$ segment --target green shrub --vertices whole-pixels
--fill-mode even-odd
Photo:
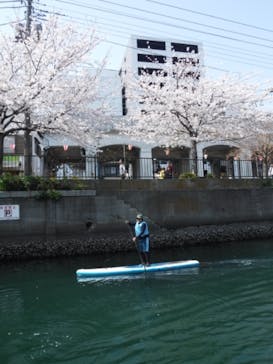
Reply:
[[[36,176],[23,176],[25,177],[21,177],[22,181],[24,184],[26,190],[37,190],[41,182],[42,177]]]
[[[53,190],[45,190],[38,192],[38,194],[34,197],[38,200],[47,200],[49,199],[57,201],[58,200],[62,197],[62,195],[59,191]]]
[[[195,179],[196,177],[195,173],[191,172],[185,172],[187,173],[182,173],[179,175],[179,179]]]
[[[86,188],[88,186],[82,182],[84,181],[79,180],[77,177],[74,177],[70,180],[73,185],[73,189],[80,190],[82,190]]]
[[[267,187],[273,187],[273,179],[269,178],[264,179],[260,180],[262,181],[262,186]]]
[[[68,190],[75,189],[79,190],[85,188],[84,184],[76,178],[70,179],[65,178],[63,179],[58,179],[54,177],[47,178],[36,176],[21,176],[4,173],[0,178],[0,190],[5,191],[37,191],[39,192],[35,197],[40,200],[44,200],[48,199],[57,200],[62,197],[61,193],[57,190]]]
[[[206,177],[207,178],[214,178],[213,174],[212,173],[208,173]]]
[[[20,176],[14,175],[8,173],[4,173],[0,178],[0,190],[5,191],[25,191],[26,189],[26,187],[24,181]]]
[[[52,189],[58,189],[56,188],[57,184],[57,179],[52,177],[50,178],[41,178],[39,184],[37,186],[37,190],[44,190],[44,191]]]
[[[60,179],[57,181],[56,188],[64,190],[69,190],[73,189],[74,182],[72,182],[74,181],[66,178],[62,178],[64,179]]]

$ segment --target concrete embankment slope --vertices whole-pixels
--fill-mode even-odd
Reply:
[[[19,206],[19,218],[14,220],[0,219],[0,238],[2,250],[1,255],[6,256],[4,246],[8,245],[10,250],[9,254],[14,256],[15,246],[20,248],[21,256],[26,254],[26,246],[34,242],[29,248],[34,251],[34,256],[39,249],[40,255],[77,254],[86,254],[94,252],[126,250],[128,243],[128,227],[124,224],[124,220],[135,218],[136,213],[142,212],[149,222],[154,242],[158,247],[181,245],[188,243],[200,243],[273,236],[273,223],[273,188],[264,186],[261,180],[230,180],[197,179],[193,180],[146,180],[128,181],[120,180],[88,181],[89,189],[81,191],[62,191],[62,197],[59,201],[50,200],[42,201],[36,199],[37,192],[0,192],[0,206],[14,205]]]

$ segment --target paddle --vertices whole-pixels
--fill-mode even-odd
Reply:
[[[129,221],[125,221],[126,225],[127,224],[129,231],[129,233],[131,237],[134,242],[139,258],[141,263],[144,267],[145,269],[145,265],[142,257],[137,246],[137,244],[135,240],[134,239],[133,240],[134,236],[132,232],[131,225],[130,227]]]

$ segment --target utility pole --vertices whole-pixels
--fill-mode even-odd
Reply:
[[[27,0],[26,18],[26,33],[28,37],[31,33],[32,14],[32,9],[33,11],[32,5],[32,1],[34,0]]]
[[[32,173],[32,138],[30,134],[31,130],[31,123],[30,114],[29,110],[26,110],[25,115],[25,129],[26,127],[24,134],[24,157],[25,161],[24,172],[26,176],[30,176]],[[26,17],[26,23],[25,27],[26,37],[28,37],[31,35],[32,17],[32,10],[33,12],[32,4],[32,0],[27,0]]]
[[[26,108],[25,114],[24,112],[25,117],[24,146],[24,161],[25,159],[24,168],[24,174],[29,177],[32,173],[32,146],[31,125],[32,127],[31,121],[31,117],[30,110]],[[33,0],[21,0],[21,3],[24,3],[26,5],[25,18],[25,26],[23,38],[25,39],[31,36],[32,30],[33,12],[34,14]],[[41,29],[37,27],[37,37],[39,40],[39,33]]]

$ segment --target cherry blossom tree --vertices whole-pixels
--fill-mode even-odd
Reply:
[[[0,168],[2,167],[4,138],[8,135],[12,135],[25,132],[58,133],[72,137],[79,141],[81,145],[94,143],[96,137],[102,133],[108,125],[105,116],[107,106],[104,99],[97,96],[100,85],[100,75],[105,64],[105,60],[90,71],[90,68],[84,67],[83,62],[90,62],[90,55],[100,41],[94,30],[90,30],[84,34],[76,30],[70,25],[61,25],[57,18],[53,17],[43,24],[43,29],[38,32],[36,28],[26,37],[22,36],[22,32],[16,37],[11,34],[0,34],[0,41]]]
[[[251,159],[253,164],[261,163],[259,164],[263,166],[263,171],[267,178],[271,169],[272,171],[273,157],[273,135],[272,126],[273,114],[270,112],[266,111],[260,115],[259,122],[261,131],[254,137],[251,136],[245,139],[243,143],[246,145],[251,152]]]
[[[259,108],[268,93],[260,90],[260,85],[254,85],[237,77],[226,75],[220,79],[209,79],[203,75],[198,67],[186,67],[182,61],[174,64],[167,62],[163,70],[150,74],[143,72],[140,76],[128,77],[124,80],[126,88],[128,101],[128,116],[121,125],[122,132],[140,139],[164,146],[186,146],[190,148],[193,161],[197,159],[197,143],[202,141],[219,140],[238,140],[251,134],[255,135],[259,130],[259,125],[256,121],[260,112]]]

